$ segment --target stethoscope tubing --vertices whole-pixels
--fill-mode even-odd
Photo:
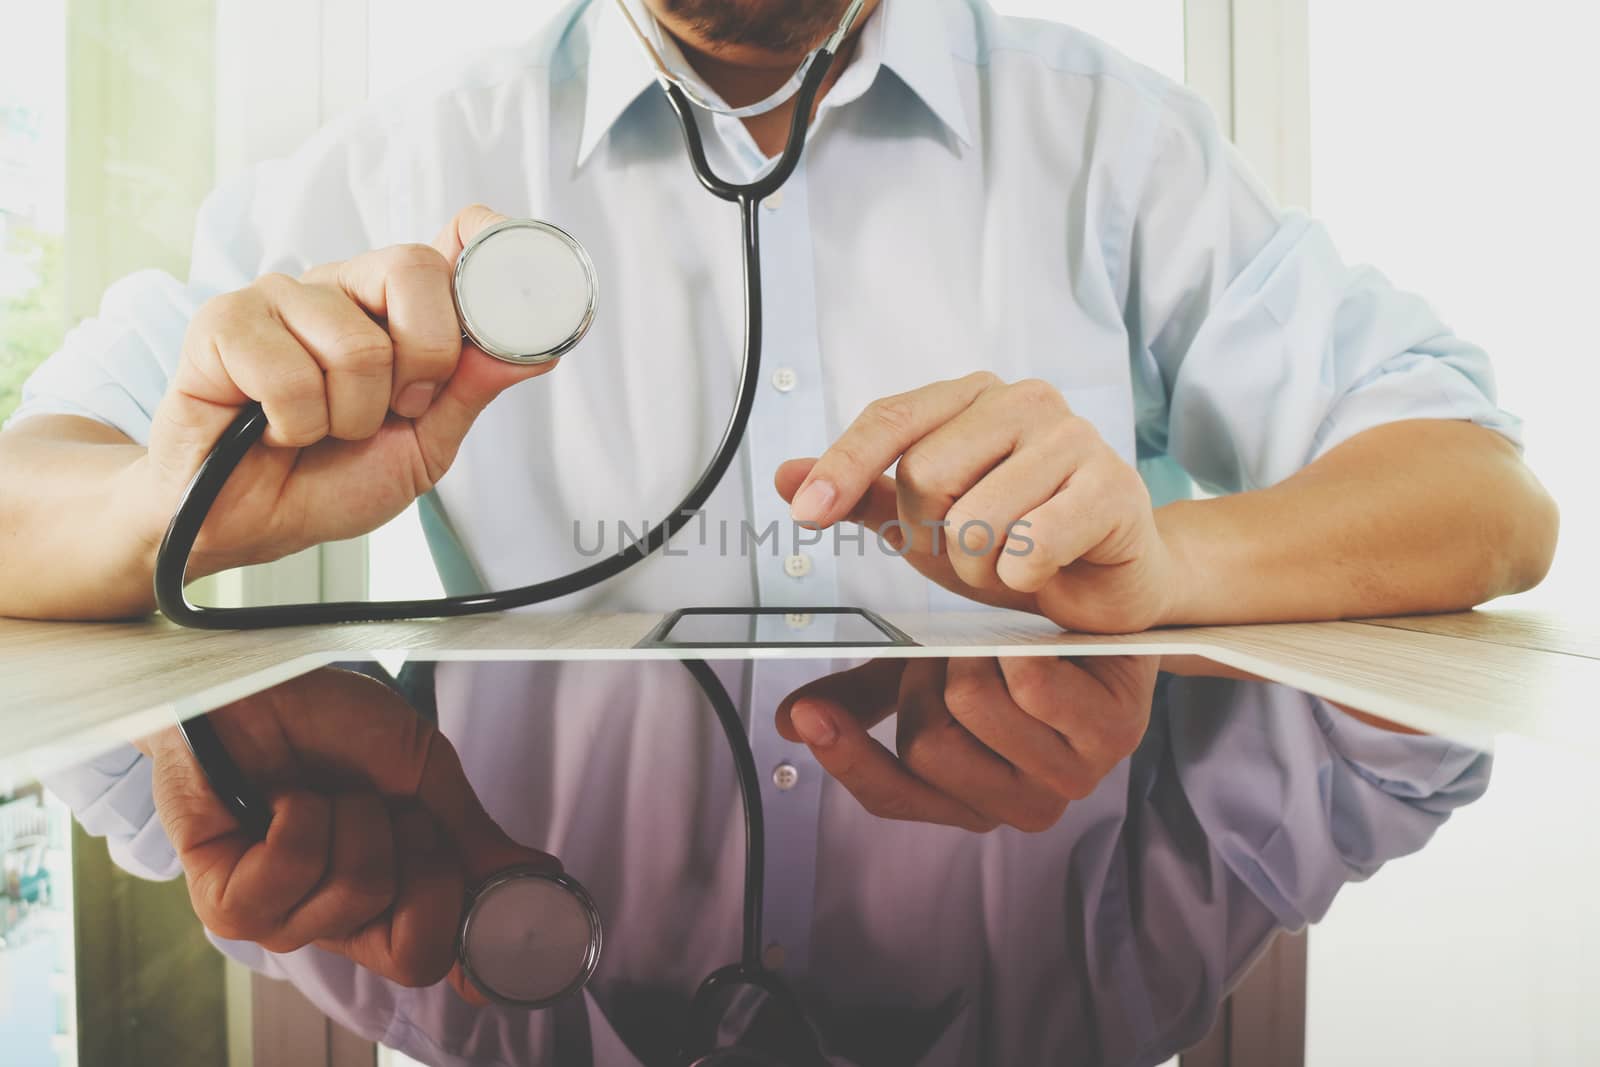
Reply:
[[[745,862],[740,971],[752,974],[762,973],[764,866],[764,812],[759,790],[759,776],[737,706],[709,663],[702,660],[683,660],[683,664],[704,693],[723,732],[733,758],[745,826]],[[214,791],[251,840],[264,841],[271,822],[270,804],[237,765],[208,717],[198,716],[180,725],[181,732]],[[600,935],[597,929],[582,978],[586,982],[598,962]],[[480,983],[464,951],[459,955],[470,977],[494,999],[513,1004]],[[593,915],[594,905],[581,885],[566,877],[561,883],[575,889]],[[459,945],[464,948],[470,909],[464,917]],[[493,881],[475,889],[475,895],[490,887]]]
[[[675,511],[645,537],[603,560],[557,578],[503,591],[425,599],[219,608],[189,602],[185,588],[189,559],[208,515],[231,476],[267,429],[268,421],[260,403],[247,404],[221,436],[186,487],[158,550],[154,574],[154,594],[160,610],[176,624],[203,629],[248,629],[454,617],[506,610],[558,599],[612,578],[659,550],[701,510],[735,460],[753,410],[760,374],[763,334],[762,292],[758,206],[793,174],[805,146],[813,106],[836,56],[832,47],[817,52],[802,83],[784,151],[770,172],[749,183],[732,183],[719,176],[709,162],[691,103],[679,87],[663,79],[664,93],[679,122],[696,178],[714,196],[740,205],[746,314],[744,346],[736,403],[710,461]],[[732,750],[745,818],[746,871],[739,971],[758,976],[764,973],[761,957],[765,834],[758,775],[737,708],[709,666],[702,661],[684,661],[712,706]],[[179,722],[179,729],[214,791],[249,836],[264,840],[271,823],[270,805],[233,760],[212,723],[203,716]]]
[[[801,88],[784,153],[770,172],[753,182],[739,185],[722,179],[710,165],[690,102],[676,86],[664,82],[666,96],[679,120],[695,174],[707,191],[740,206],[746,303],[746,330],[736,403],[709,464],[674,511],[642,537],[604,559],[561,577],[503,591],[399,601],[355,601],[218,608],[194,604],[188,599],[185,586],[189,558],[206,519],[229,478],[267,429],[266,415],[258,402],[246,405],[201,464],[185,490],[158,549],[154,574],[154,595],[161,612],[177,624],[200,629],[249,629],[455,617],[515,609],[568,596],[616,576],[660,549],[698,514],[735,460],[753,410],[760,375],[763,335],[758,205],[792,175],[804,147],[811,108],[834,59],[832,53],[821,52]]]

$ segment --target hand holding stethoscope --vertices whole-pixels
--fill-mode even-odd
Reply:
[[[149,482],[137,496],[154,540],[166,525],[189,477],[248,400],[255,399],[266,418],[265,448],[251,449],[228,479],[195,546],[189,577],[280,557],[301,547],[359,535],[395,517],[444,473],[479,412],[505,388],[554,369],[555,362],[521,363],[496,359],[463,338],[455,305],[453,272],[466,246],[505,220],[485,207],[468,207],[447,225],[431,245],[394,246],[314,268],[297,279],[275,274],[204,304],[190,323],[172,386],[155,412],[145,467]],[[520,331],[480,311],[501,340],[554,349],[569,336],[580,336],[592,311],[593,275],[575,278],[587,265],[553,234],[529,229],[528,236],[547,245],[551,286]],[[487,248],[500,257],[518,252],[518,234]]]

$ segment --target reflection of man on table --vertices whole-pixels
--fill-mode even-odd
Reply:
[[[1071,30],[1006,19],[965,0],[875,2],[823,98],[807,159],[763,213],[768,361],[742,464],[710,501],[708,518],[764,529],[776,521],[903,531],[896,557],[827,540],[728,557],[714,540],[686,544],[555,610],[659,610],[693,603],[858,604],[899,612],[985,603],[1035,610],[1070,628],[1116,632],[1167,624],[1325,618],[1462,608],[1538,581],[1554,548],[1555,509],[1519,460],[1516,421],[1495,407],[1487,358],[1373,273],[1346,268],[1319,227],[1269,203],[1192,96]],[[148,612],[153,548],[194,466],[246,399],[262,400],[273,428],[234,478],[202,536],[193,574],[214,572],[374,529],[419,497],[435,560],[452,593],[519,584],[584,564],[571,524],[662,514],[697,473],[730,397],[739,285],[733,219],[689,177],[676,131],[614,5],[580,4],[528,46],[499,52],[346,120],[285,161],[262,166],[220,190],[201,215],[190,284],[151,273],[125,279],[32,380],[0,446],[0,612],[40,618],[100,618]],[[739,681],[759,766],[797,769],[795,788],[769,791],[769,929],[797,983],[822,972],[812,928],[843,788],[874,813],[977,830],[1004,824],[1048,835],[975,842],[940,828],[895,828],[961,849],[1052,851],[1048,834],[1072,835],[1169,695],[1148,664],[1001,661],[874,668],[783,703],[824,671],[809,663],[759,662]],[[400,917],[409,891],[439,902],[507,855],[540,857],[471,818],[466,786],[526,793],[487,804],[514,838],[557,852],[619,914],[674,873],[605,884],[626,843],[538,807],[574,779],[635,801],[653,754],[629,729],[564,734],[548,782],[517,770],[550,753],[513,744],[513,710],[537,702],[596,725],[641,700],[682,715],[673,758],[701,768],[717,744],[684,680],[594,667],[453,665],[439,671],[440,716],[465,765],[440,809],[393,811],[369,797],[308,805],[299,826],[324,848],[334,900],[261,940],[272,949],[327,945],[404,984],[440,980],[450,960]],[[604,310],[574,362],[539,381],[461,345],[447,280],[462,243],[499,216],[472,203],[560,222],[586,243],[608,288]],[[735,104],[770,92],[838,16],[842,4],[651,0],[648,5],[711,86]],[[104,759],[61,788],[119,827],[118,855],[137,868],[176,873],[151,801],[197,779],[170,735]],[[231,913],[197,889],[202,918],[267,917],[296,884],[237,840],[210,873],[240,892]],[[785,111],[702,123],[716,163],[749,176],[768,163],[788,121]],[[394,1039],[466,1049],[480,1032],[533,1025],[423,999],[431,1016],[384,1015]],[[1000,532],[1026,521],[1027,553],[949,538],[973,522]],[[433,840],[451,883],[419,885],[411,849]],[[344,714],[386,713],[388,696],[374,686],[341,690]],[[280,768],[316,762],[315,734],[277,738]],[[710,802],[683,780],[654,798],[658,814]],[[899,735],[892,754],[865,731],[891,714]],[[598,988],[625,973],[616,937]],[[183,849],[193,888],[206,884],[193,848]],[[234,716],[226,739],[248,747],[246,719]]]
[[[774,804],[777,883],[770,888],[769,926],[804,969],[784,961],[827,1048],[848,1063],[1154,1064],[1203,1037],[1221,997],[1276,932],[1320,919],[1341,886],[1424,844],[1452,809],[1482,794],[1489,758],[1434,738],[1405,735],[1366,724],[1314,698],[1266,683],[1163,676],[1154,716],[1139,748],[1052,826],[1036,834],[972,834],[923,823],[877,819],[839,791],[824,795],[809,848]],[[514,664],[444,672],[439,728],[454,739],[485,809],[513,839],[547,842],[604,902],[608,937],[603,967],[577,1015],[472,1008],[446,986],[410,990],[321,948],[274,955],[253,943],[223,942],[226,952],[267,974],[288,978],[342,1024],[431,1063],[554,1062],[586,1031],[597,1063],[662,1062],[689,996],[705,975],[739,956],[743,832],[730,760],[689,676],[675,664]],[[297,701],[257,700],[226,715],[239,734],[296,736],[323,752],[359,744],[390,770],[425,782],[426,803],[447,810],[449,749],[438,744],[433,768],[423,773],[414,714],[397,700],[386,711],[321,698],[362,680],[326,671],[279,690]],[[99,779],[76,774],[66,796],[92,830],[108,833],[123,865],[155,876],[175,875],[179,861],[153,818],[130,834],[125,778],[110,764]],[[158,789],[167,822],[203,835],[208,793]],[[461,839],[490,865],[519,857],[486,817],[462,819]],[[734,692],[748,678],[749,664],[719,663],[717,671]],[[432,951],[449,956],[449,920],[432,933]],[[254,903],[239,916],[264,927],[275,917]],[[576,689],[594,697],[576,712],[564,692]],[[790,872],[802,867],[814,882],[801,886]]]

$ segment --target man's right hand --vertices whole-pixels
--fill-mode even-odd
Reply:
[[[387,522],[435,484],[450,466],[467,431],[485,406],[508,386],[546,372],[556,365],[516,366],[493,359],[462,339],[452,295],[452,269],[466,242],[504,217],[477,205],[462,211],[431,245],[402,245],[315,268],[299,279],[269,274],[247,288],[215,298],[202,307],[189,325],[178,370],[155,415],[143,471],[149,490],[144,534],[153,542],[162,534],[183,490],[216,441],[246,403],[259,400],[269,421],[264,444],[252,450],[229,481],[197,540],[190,577],[275,559],[315,544],[358,536]]]
[[[431,985],[447,977],[465,1000],[482,1005],[486,1000],[467,983],[454,953],[466,892],[499,870],[522,865],[559,872],[559,860],[512,841],[483,809],[449,741],[386,686],[359,674],[324,669],[212,713],[210,719],[241,771],[269,798],[272,818],[265,840],[257,841],[244,832],[219,800],[175,727],[138,744],[152,758],[155,808],[184,868],[193,907],[206,927],[223,938],[253,942],[280,954],[313,944],[410,988]]]

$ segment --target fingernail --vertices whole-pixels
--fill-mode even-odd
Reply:
[[[394,412],[404,418],[415,419],[424,414],[430,405],[437,388],[436,384],[429,382],[417,382],[402,390],[395,401]]]
[[[837,491],[834,485],[828,481],[819,479],[807,486],[794,498],[791,508],[792,517],[798,522],[818,522],[823,519],[837,496]]]
[[[827,715],[816,704],[808,702],[799,702],[791,710],[791,719],[796,731],[807,744],[818,747],[825,747],[834,743],[839,735]]]

